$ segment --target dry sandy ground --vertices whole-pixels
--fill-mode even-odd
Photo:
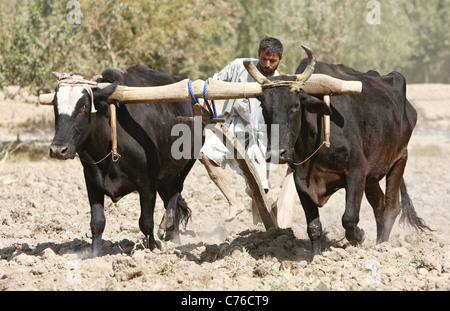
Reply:
[[[419,121],[410,145],[410,156],[405,175],[409,192],[418,213],[435,231],[419,233],[395,223],[389,242],[375,246],[375,222],[371,207],[363,200],[360,225],[366,232],[366,241],[360,246],[351,246],[346,243],[341,223],[344,206],[344,191],[337,192],[320,212],[326,237],[324,254],[310,262],[310,248],[306,233],[304,214],[297,198],[293,216],[293,229],[265,229],[260,225],[253,225],[249,208],[230,223],[224,222],[228,209],[228,204],[220,192],[208,178],[205,169],[197,163],[186,180],[184,194],[193,212],[193,219],[182,233],[182,244],[162,243],[162,249],[152,252],[142,247],[142,236],[138,228],[139,206],[137,194],[130,194],[116,204],[106,199],[107,226],[104,235],[104,256],[92,259],[87,257],[90,245],[89,230],[89,211],[81,165],[78,159],[64,162],[49,159],[47,155],[25,156],[4,145],[0,158],[0,290],[264,290],[397,290],[422,291],[450,289],[450,210],[450,178],[448,172],[450,144],[450,85],[408,85],[408,97],[419,113]],[[17,97],[11,101],[0,96],[0,135],[3,141],[32,138],[37,134],[52,138],[52,107],[37,107],[32,96]],[[285,168],[279,166],[271,176],[272,191],[269,196],[277,198]],[[249,207],[250,201],[244,191],[245,185],[243,179],[229,171],[239,198]],[[155,220],[159,223],[163,212],[162,200],[157,200]],[[26,144],[31,148],[37,148],[43,144]],[[18,92],[16,88],[7,88],[10,93]]]

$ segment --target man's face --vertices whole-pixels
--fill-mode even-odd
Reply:
[[[267,77],[272,76],[278,67],[281,61],[282,57],[279,57],[279,55],[275,53],[276,54],[272,54],[268,55],[263,50],[259,55],[259,63],[257,67],[262,74]]]

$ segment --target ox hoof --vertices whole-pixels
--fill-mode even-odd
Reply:
[[[158,230],[158,238],[162,241],[170,241],[174,239],[174,226],[172,225],[171,227],[165,228],[160,226]]]
[[[312,259],[313,261],[316,256],[322,256],[321,246],[319,242],[315,241],[317,242],[312,242],[311,249],[312,257]]]
[[[97,249],[91,248],[91,249],[88,255],[88,258],[95,258],[101,256],[101,249]]]
[[[95,235],[94,234],[92,241],[90,252],[88,256],[89,257],[93,258],[98,257],[102,255],[102,239]]]
[[[146,235],[144,241],[144,247],[150,249],[150,251],[152,251],[156,248],[161,249],[161,244],[156,242],[153,235],[149,236]]]
[[[164,229],[160,227],[157,232],[157,235],[160,240],[164,240],[165,233],[165,229]]]
[[[350,244],[354,246],[363,243],[365,239],[365,234],[364,230],[358,227],[357,227],[353,230],[347,230],[346,233],[346,238],[349,242]]]

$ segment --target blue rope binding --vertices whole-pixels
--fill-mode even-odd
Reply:
[[[207,79],[205,82],[204,89],[203,93],[205,102],[208,109],[212,117],[213,118],[217,118],[217,114],[214,100],[210,101],[212,102],[212,108],[207,99],[207,88],[209,83]],[[190,94],[191,97],[194,104],[197,103],[199,104],[199,100],[195,97],[192,86],[192,82],[190,79],[188,82],[188,87]]]
[[[193,103],[199,103],[198,99],[195,97],[192,87],[192,82],[190,79],[188,82],[188,87]]]
[[[207,96],[207,88],[209,83],[208,78],[205,82],[204,88],[204,92],[203,93],[205,102],[207,105],[209,111],[210,111],[212,118],[217,118],[217,114],[214,100],[210,101],[212,102],[212,108],[211,110],[211,106],[208,101]]]

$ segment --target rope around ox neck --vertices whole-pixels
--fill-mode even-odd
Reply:
[[[321,145],[306,159],[304,161],[296,163],[291,163],[296,166],[297,166],[301,165],[305,163],[313,157],[321,148],[325,145],[326,141],[323,141]]]

